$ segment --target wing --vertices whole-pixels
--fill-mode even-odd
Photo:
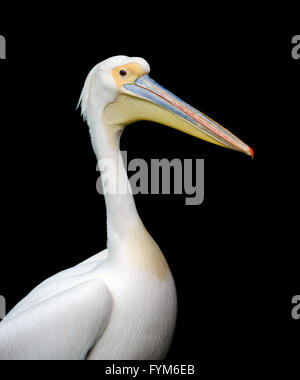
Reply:
[[[0,360],[81,360],[85,359],[89,351],[105,330],[110,318],[113,301],[107,286],[100,280],[88,280],[55,295],[37,304],[14,317],[3,320],[0,324]]]
[[[62,292],[73,287],[78,284],[88,280],[93,279],[93,270],[104,262],[108,255],[107,249],[77,265],[62,271],[48,278],[36,287],[25,297],[7,314],[6,319],[18,316],[18,315],[40,303],[47,300],[51,297],[53,297]]]

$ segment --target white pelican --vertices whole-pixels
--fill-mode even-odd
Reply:
[[[162,253],[145,228],[137,212],[133,196],[128,194],[105,194],[107,213],[107,249],[76,266],[56,274],[39,285],[14,307],[0,324],[0,359],[72,359],[76,360],[119,359],[161,359],[165,357],[171,342],[175,325],[177,308],[176,290],[171,272]],[[142,58],[118,56],[107,59],[95,66],[88,75],[80,99],[82,113],[89,126],[93,147],[98,160],[111,159],[121,172],[115,179],[118,185],[122,183],[130,188],[126,171],[119,157],[119,140],[125,125],[140,120],[151,120],[180,130],[201,139],[254,156],[252,149],[228,131],[160,86],[148,76],[150,69],[148,63]]]

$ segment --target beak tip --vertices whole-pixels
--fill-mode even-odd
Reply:
[[[254,151],[251,147],[247,147],[249,148],[249,153],[248,153],[251,157],[252,160],[254,157]]]

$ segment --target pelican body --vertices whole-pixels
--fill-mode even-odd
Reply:
[[[44,359],[78,360],[127,359],[163,359],[167,353],[171,343],[176,322],[177,305],[176,290],[171,272],[162,252],[147,231],[140,218],[131,192],[118,192],[105,194],[107,214],[107,249],[76,266],[56,274],[39,285],[14,307],[0,324],[0,359],[23,359],[27,360]],[[89,126],[92,144],[98,161],[111,160],[118,169],[118,176],[112,170],[109,174],[117,189],[123,186],[130,190],[130,184],[120,155],[119,144],[121,134],[126,125],[139,120],[151,120],[182,131],[201,139],[253,156],[253,150],[227,130],[159,85],[149,77],[150,66],[144,59],[135,57],[117,56],[108,59],[95,66],[88,75],[80,99],[82,114]]]

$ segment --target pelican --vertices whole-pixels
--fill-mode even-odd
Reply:
[[[107,248],[83,262],[48,278],[33,290],[10,311],[0,324],[0,360],[105,360],[133,360],[164,359],[171,343],[176,321],[177,307],[176,289],[170,269],[161,251],[144,226],[137,211],[132,193],[128,192],[105,193],[107,216]],[[253,156],[253,150],[230,132],[165,89],[149,77],[150,67],[144,59],[135,57],[115,56],[96,65],[87,76],[80,98],[81,112],[89,127],[93,147],[98,161],[111,160],[119,170],[114,179],[117,185],[125,184],[129,190],[130,185],[124,165],[120,158],[119,141],[125,126],[139,120],[149,120],[174,128],[203,140]]]

